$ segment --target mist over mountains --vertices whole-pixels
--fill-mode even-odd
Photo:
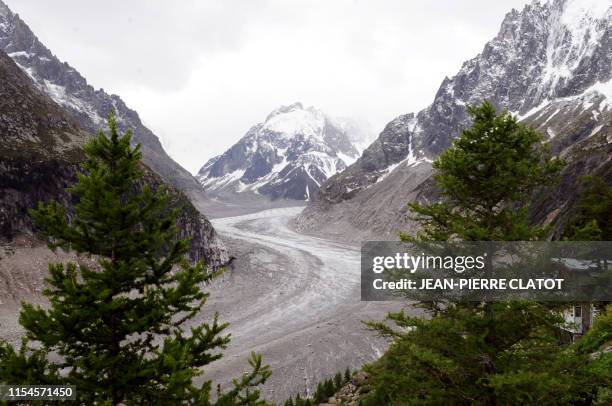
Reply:
[[[611,8],[608,1],[572,0],[533,1],[521,10],[511,10],[502,21],[498,34],[486,43],[481,53],[464,63],[455,76],[444,78],[430,105],[421,111],[402,115],[388,123],[371,145],[367,132],[353,121],[334,118],[314,107],[306,107],[299,103],[280,107],[249,129],[241,139],[224,153],[205,162],[194,178],[165,153],[157,137],[141,123],[137,113],[127,107],[119,97],[94,88],[71,66],[58,60],[36,37],[23,21],[3,4],[0,8],[0,46],[27,74],[37,87],[65,109],[85,131],[95,132],[111,109],[117,110],[120,129],[133,128],[135,141],[142,144],[145,162],[166,181],[202,201],[221,196],[223,201],[241,201],[241,195],[255,195],[271,200],[310,201],[309,207],[295,224],[302,231],[319,232],[358,239],[373,236],[394,237],[398,228],[407,227],[405,202],[436,197],[431,182],[431,163],[469,123],[466,106],[489,99],[498,109],[510,112],[548,136],[556,154],[572,156],[569,149],[608,135],[610,112],[612,52]],[[574,174],[575,178],[589,172],[584,169]]]

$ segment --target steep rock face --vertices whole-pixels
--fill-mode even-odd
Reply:
[[[369,147],[361,158],[347,170],[327,181],[320,189],[317,200],[333,203],[352,198],[361,190],[375,182],[385,173],[383,169],[406,159],[411,150],[416,158],[432,159],[449,146],[451,141],[469,122],[465,108],[466,104],[477,104],[488,98],[498,109],[513,112],[523,119],[556,99],[598,92],[606,95],[612,75],[612,3],[608,0],[589,2],[581,0],[554,0],[545,3],[534,1],[520,12],[513,10],[507,14],[496,37],[487,43],[479,55],[463,64],[456,76],[444,79],[431,105],[414,116],[401,116],[390,123],[399,122],[403,124],[395,131],[384,130],[374,144]],[[397,139],[408,145],[398,149]]]
[[[353,198],[362,191],[385,179],[388,174],[404,162],[411,164],[430,161],[426,158],[417,159],[411,149],[410,136],[410,128],[414,127],[415,119],[413,113],[400,116],[388,123],[380,135],[363,153],[356,164],[350,166],[344,171],[339,173],[322,185],[322,190],[315,196],[315,200],[322,200],[329,203],[335,203]]]
[[[52,98],[55,102],[64,107],[68,114],[74,118],[84,130],[93,133],[104,127],[104,122],[112,108],[116,111],[119,129],[124,131],[128,128],[132,128],[134,141],[141,144],[144,162],[167,182],[186,192],[197,191],[201,189],[194,177],[167,155],[157,137],[143,125],[137,113],[126,106],[119,96],[106,94],[103,89],[96,90],[72,67],[68,63],[59,61],[38,39],[26,24],[0,0],[0,49],[9,55],[31,78],[37,87]]]
[[[566,163],[557,186],[535,193],[531,217],[535,223],[552,225],[552,238],[560,238],[567,224],[575,214],[583,177],[589,175],[601,177],[607,184],[612,185],[612,92],[608,91],[607,98],[598,93],[591,95],[562,98],[549,104],[525,119],[528,124],[549,136],[552,148]]]
[[[563,154],[567,164],[562,172],[559,187],[544,191],[542,195],[537,195],[532,206],[532,217],[535,223],[552,225],[552,238],[560,239],[566,226],[577,213],[577,205],[582,183],[581,178],[588,175],[601,177],[608,185],[612,185],[612,122],[608,120],[605,130],[599,132],[595,135],[579,142]]]
[[[351,167],[331,178],[321,186],[315,200],[296,221],[296,227],[305,231],[335,234],[344,229],[344,235],[357,239],[396,237],[397,231],[410,229],[412,225],[406,217],[406,204],[415,199],[435,199],[433,181],[423,172],[431,171],[429,164],[470,123],[464,106],[479,103],[485,99],[491,100],[498,109],[508,111],[549,137],[554,153],[571,158],[577,156],[579,145],[596,136],[608,139],[612,109],[612,2],[605,0],[598,2],[587,2],[580,0],[553,0],[546,3],[534,2],[519,12],[514,10],[506,15],[498,35],[485,46],[482,53],[465,63],[455,77],[444,79],[431,105],[417,114],[400,116],[389,124],[376,140]],[[563,175],[565,185],[576,184],[578,177],[587,173],[570,164]],[[554,204],[550,200],[539,209],[538,220],[542,219],[544,208],[555,211]],[[566,204],[571,206],[571,202],[559,199],[557,208]],[[393,197],[383,195],[374,191],[393,193]],[[603,152],[607,148],[596,143]],[[334,224],[335,230],[331,230],[328,224]]]
[[[237,193],[252,192],[267,196],[273,199],[283,198],[301,200],[309,200],[323,182],[334,174],[344,169],[359,156],[361,143],[366,136],[349,122],[331,118],[313,107],[304,108],[300,102],[290,105],[281,107],[269,114],[265,121],[252,127],[243,138],[223,154],[208,161],[200,170],[197,176],[204,188],[211,193],[233,192]]]
[[[80,128],[76,120],[34,85],[28,76],[4,53],[0,50],[0,241],[10,241],[21,234],[31,234],[34,230],[27,211],[36,206],[38,201],[57,200],[69,208],[72,202],[64,189],[75,182],[80,163],[85,158],[82,147],[91,134]],[[182,193],[170,186],[173,196],[173,204],[182,208],[178,223],[182,237],[192,237],[190,257],[194,260],[205,259],[212,267],[228,262],[228,252],[216,235],[210,223],[196,210]],[[145,181],[153,186],[161,185],[163,181],[156,173],[147,168]]]

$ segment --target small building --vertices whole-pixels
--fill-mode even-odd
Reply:
[[[589,330],[595,317],[598,315],[598,309],[591,303],[574,304],[567,310],[564,313],[564,317],[567,324],[566,330],[571,333],[574,340],[580,337]]]

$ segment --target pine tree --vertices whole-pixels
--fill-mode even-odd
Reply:
[[[598,176],[587,176],[582,178],[583,188],[579,195],[577,204],[578,212],[565,233],[565,238],[570,240],[581,241],[608,241],[612,240],[612,186],[607,185],[602,177]]]
[[[325,397],[327,398],[333,396],[335,392],[335,388],[334,383],[331,379],[326,379],[324,383],[324,389]]]
[[[579,192],[577,204],[577,212],[567,226],[563,238],[566,240],[581,241],[608,241],[612,240],[612,186],[608,186],[603,178],[599,176],[586,176],[581,178],[582,184],[582,190]],[[602,310],[610,301],[605,302],[587,303],[577,303],[576,306],[580,306],[583,315],[590,315],[593,306]],[[609,282],[609,274],[605,273],[600,276],[601,280],[594,283],[606,286]],[[591,317],[585,317],[582,321],[582,329],[586,330],[590,327]],[[607,259],[605,257],[601,259],[604,268],[608,268]]]
[[[536,131],[517,122],[516,118],[508,113],[497,114],[492,104],[486,101],[480,106],[468,106],[468,112],[472,119],[472,126],[462,131],[460,137],[454,140],[452,147],[443,152],[433,164],[435,171],[434,177],[441,191],[441,201],[429,204],[412,203],[408,206],[416,214],[415,219],[420,225],[416,238],[427,241],[445,241],[451,239],[458,239],[466,241],[520,241],[537,240],[544,236],[546,230],[530,224],[528,219],[529,203],[535,190],[556,181],[563,162],[550,157],[548,145],[543,143],[543,137]],[[413,240],[406,234],[401,235],[406,240]]]
[[[314,397],[314,401],[317,403],[323,402],[326,399],[325,394],[325,390],[322,382],[318,382]]]
[[[347,367],[344,373],[344,382],[347,383],[351,381],[351,373],[349,368]]]
[[[60,248],[93,257],[99,263],[96,268],[74,263],[49,265],[48,287],[44,292],[50,303],[49,309],[24,303],[19,320],[26,331],[26,338],[19,352],[5,342],[0,347],[0,382],[17,384],[36,383],[70,384],[77,386],[79,404],[190,404],[207,405],[262,404],[257,387],[270,376],[269,368],[261,365],[261,358],[253,353],[250,362],[253,371],[234,381],[232,390],[221,394],[215,402],[210,401],[211,381],[196,386],[193,381],[205,366],[221,358],[230,336],[223,334],[228,324],[220,323],[216,314],[210,323],[198,324],[194,322],[208,296],[200,288],[218,274],[209,272],[203,264],[189,265],[185,258],[190,241],[177,238],[177,209],[169,208],[171,194],[162,187],[154,190],[145,183],[139,146],[131,147],[131,132],[119,137],[115,119],[111,113],[109,121],[110,137],[101,132],[85,146],[87,159],[75,185],[69,191],[76,201],[71,217],[57,201],[41,205],[31,215],[52,249]]]
[[[488,405],[499,404],[567,404],[584,399],[583,384],[589,380],[580,380],[574,370],[586,359],[564,353],[559,341],[559,328],[563,320],[560,313],[540,303],[520,301],[500,302],[419,303],[432,314],[432,318],[411,317],[402,312],[389,314],[388,319],[401,328],[397,331],[385,323],[371,322],[368,326],[395,341],[379,362],[367,367],[374,389],[365,400],[365,405],[442,404]],[[551,158],[546,145],[536,131],[519,123],[508,113],[497,114],[491,103],[485,102],[479,106],[467,108],[473,122],[434,163],[435,178],[441,190],[441,201],[427,204],[410,204],[420,228],[414,237],[402,233],[402,239],[408,241],[444,241],[448,240],[491,241],[537,240],[545,235],[546,229],[528,223],[529,202],[536,189],[554,182],[563,163]]]
[[[339,371],[334,377],[334,386],[336,390],[340,389],[342,386],[343,381],[342,380],[342,375]]]

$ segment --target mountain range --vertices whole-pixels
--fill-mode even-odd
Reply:
[[[134,141],[140,143],[145,163],[161,176],[167,182],[184,191],[199,191],[199,185],[193,176],[167,155],[156,135],[143,125],[137,113],[129,108],[118,95],[110,95],[102,89],[94,89],[80,73],[66,62],[61,61],[42,43],[19,16],[13,12],[0,0],[0,49],[9,55],[30,77],[37,87],[43,91],[75,118],[83,129],[93,133],[104,127],[106,118],[111,109],[115,111],[120,131],[132,129]]]
[[[69,205],[64,189],[74,182],[79,163],[84,158],[82,146],[91,135],[106,127],[106,118],[111,110],[115,111],[119,130],[123,132],[130,128],[133,132],[133,140],[141,145],[144,163],[147,168],[147,181],[154,185],[166,184],[175,196],[175,203],[181,207],[180,226],[182,236],[192,237],[191,259],[206,259],[213,267],[228,262],[227,250],[210,223],[194,206],[189,199],[202,195],[201,187],[195,178],[167,155],[157,137],[143,125],[137,113],[126,106],[119,96],[106,94],[103,89],[94,89],[78,71],[67,63],[59,61],[38,39],[23,20],[0,0],[0,88],[2,99],[0,106],[0,202],[0,240],[10,241],[21,235],[34,231],[26,212],[40,200],[57,199]]]
[[[466,106],[490,100],[498,110],[510,112],[547,135],[556,154],[576,159],[576,152],[604,137],[596,155],[601,157],[598,167],[606,164],[610,156],[605,153],[610,138],[612,85],[612,5],[610,1],[552,0],[548,2],[533,1],[521,11],[513,10],[506,15],[497,36],[487,43],[480,54],[464,63],[457,75],[443,80],[431,105],[416,113],[405,114],[392,120],[356,162],[324,183],[314,197],[314,202],[301,215],[295,224],[300,230],[331,235],[351,236],[355,239],[374,238],[397,238],[397,232],[410,227],[405,204],[415,199],[431,199],[435,194],[430,163],[469,123]],[[550,210],[544,217],[553,221],[549,214],[570,208],[566,198],[541,210]],[[570,165],[574,178],[595,169],[577,168]],[[567,168],[564,176],[570,176]]]
[[[568,160],[562,183],[574,186],[581,175],[597,172],[608,178],[609,147],[612,86],[612,5],[611,1],[569,0],[534,1],[520,10],[513,10],[506,15],[496,36],[487,43],[479,54],[464,63],[455,76],[444,78],[430,105],[418,112],[403,114],[388,123],[375,141],[366,147],[369,135],[351,120],[334,118],[316,108],[296,103],[276,109],[261,122],[252,126],[241,139],[224,153],[205,162],[195,178],[169,157],[156,136],[142,124],[136,112],[128,108],[119,96],[96,90],[71,66],[58,60],[36,37],[23,21],[0,1],[0,48],[20,67],[35,87],[59,105],[80,131],[92,133],[104,126],[104,118],[111,109],[117,112],[120,129],[133,128],[135,141],[141,143],[145,164],[165,182],[184,192],[196,202],[218,197],[231,201],[242,195],[258,195],[267,199],[291,199],[310,203],[294,224],[299,230],[353,239],[395,238],[397,231],[410,228],[406,206],[409,201],[435,199],[436,191],[431,163],[470,122],[465,106],[489,100],[501,111],[508,111],[547,136],[554,152]],[[566,215],[573,205],[571,199],[559,193],[554,201],[542,197],[533,214],[534,218],[551,222]]]

